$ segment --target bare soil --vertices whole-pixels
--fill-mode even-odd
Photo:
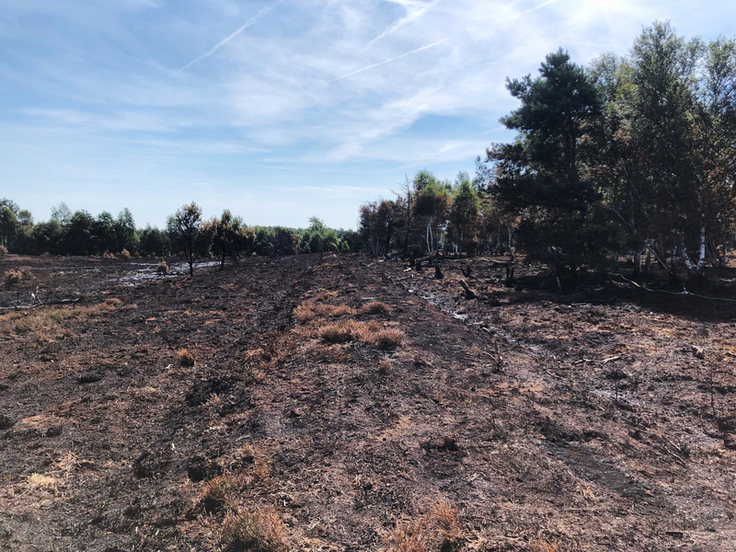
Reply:
[[[194,275],[155,276],[156,262],[15,257],[0,259],[0,273],[20,269],[22,281],[0,295],[0,550],[34,551],[228,550],[573,551],[647,550],[736,551],[736,302],[736,269],[722,269],[697,293],[720,300],[680,294],[656,281],[647,283],[651,293],[620,278],[584,284],[575,292],[561,290],[538,269],[517,262],[515,286],[505,287],[505,263],[493,258],[442,260],[442,280],[431,269],[418,273],[399,261],[382,262],[358,256],[251,258],[227,269],[201,268]],[[467,300],[459,280],[464,279],[477,298]],[[473,274],[464,277],[459,270],[469,265]]]

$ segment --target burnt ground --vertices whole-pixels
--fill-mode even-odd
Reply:
[[[619,278],[565,293],[519,262],[516,287],[504,287],[505,265],[492,258],[444,261],[441,281],[429,269],[419,274],[401,263],[335,255],[274,259],[250,258],[221,272],[209,267],[189,276],[153,277],[153,264],[108,260],[5,257],[0,272],[22,268],[22,282],[0,294],[0,545],[0,549],[30,551],[228,550],[573,551],[643,550],[736,551],[736,303],[642,290]],[[734,268],[713,275],[717,282],[701,294],[735,299]],[[466,301],[460,287],[460,267],[473,267],[466,281],[478,297]]]

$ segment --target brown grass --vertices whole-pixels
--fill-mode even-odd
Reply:
[[[50,492],[56,492],[57,490],[59,481],[55,477],[37,473],[32,473],[27,480],[28,487],[32,490],[42,490]]]
[[[272,508],[262,508],[253,512],[246,510],[235,512],[228,512],[223,522],[221,542],[228,550],[246,550],[256,552],[286,552],[289,548],[286,539],[284,526],[277,512]]]
[[[200,503],[207,513],[214,513],[218,512],[224,508],[229,495],[232,491],[235,484],[233,476],[229,474],[217,476],[210,480],[204,485],[200,498]]]
[[[540,540],[530,541],[530,548],[532,552],[560,552],[560,548],[557,540],[553,539],[551,540],[544,539]]]
[[[50,310],[32,310],[16,313],[10,313],[0,316],[0,331],[8,332],[13,331],[20,333],[38,333],[50,329],[66,320],[73,319],[80,321],[116,310],[122,302],[116,298],[110,298],[105,301],[96,305],[84,306],[66,306]]]
[[[4,284],[7,290],[11,289],[11,287],[16,286],[20,283],[23,278],[22,272],[18,270],[7,270],[4,275]]]
[[[388,535],[389,550],[393,552],[427,552],[437,550],[453,550],[464,538],[463,530],[459,521],[459,512],[456,506],[450,504],[442,498],[430,505],[425,514],[417,518],[400,520]]]
[[[353,341],[370,341],[372,334],[368,324],[350,319],[339,322],[324,325],[316,328],[316,333],[318,337],[329,343],[345,343]]]
[[[311,334],[330,344],[340,344],[352,342],[362,342],[374,345],[385,350],[394,348],[404,343],[406,337],[403,331],[392,328],[383,329],[376,321],[363,322],[352,319],[347,319],[331,323],[313,326],[311,330]]]
[[[318,317],[335,317],[345,315],[354,315],[356,311],[351,307],[345,304],[335,305],[319,303],[312,301],[305,301],[294,309],[294,316],[301,322],[306,322],[314,319]]]
[[[382,302],[375,301],[364,304],[358,311],[362,314],[391,314],[392,310],[390,306]]]
[[[181,366],[185,366],[190,367],[195,365],[195,357],[187,349],[183,348],[176,352],[176,359]]]
[[[375,345],[382,349],[391,349],[401,345],[404,343],[406,337],[404,332],[397,329],[390,328],[381,330],[373,336],[372,340]]]

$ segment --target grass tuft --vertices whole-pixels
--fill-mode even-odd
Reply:
[[[227,551],[278,552],[284,552],[288,550],[288,546],[285,535],[285,528],[277,512],[271,508],[266,509],[260,509],[253,512],[248,511],[230,512],[226,515],[223,524],[221,541]]]
[[[382,302],[375,301],[364,304],[359,311],[362,314],[391,314],[392,310],[390,306]]]
[[[195,365],[195,359],[193,355],[186,349],[181,349],[176,352],[176,358],[180,365],[190,367]]]
[[[397,329],[390,328],[381,330],[373,336],[372,340],[375,345],[384,350],[395,348],[403,344],[406,337],[404,332]]]

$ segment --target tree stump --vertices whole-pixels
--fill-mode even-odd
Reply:
[[[509,287],[513,286],[514,282],[514,267],[510,265],[506,265],[506,272],[505,287]]]
[[[439,264],[435,264],[435,278],[438,279],[443,279],[443,274],[441,270],[441,268]]]
[[[476,294],[471,290],[465,281],[466,280],[460,279],[460,283],[464,290],[465,294],[465,299],[470,300],[474,299],[476,298]]]

